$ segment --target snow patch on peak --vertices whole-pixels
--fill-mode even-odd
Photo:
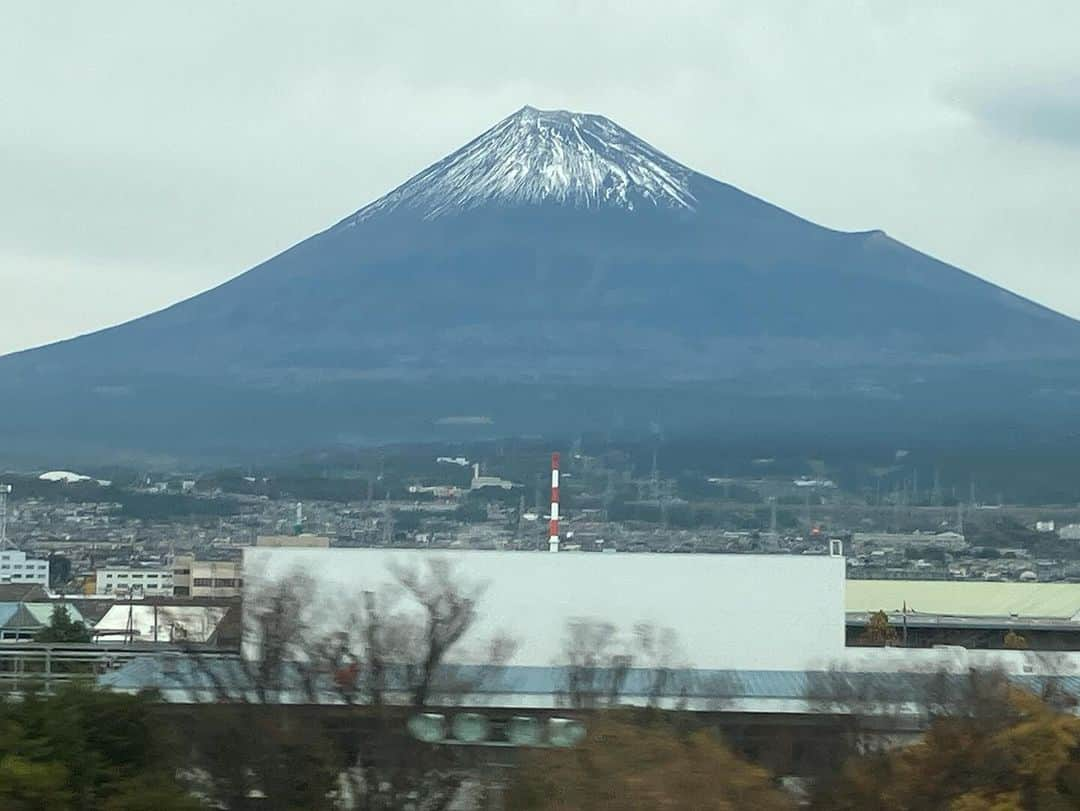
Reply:
[[[694,173],[603,116],[558,110],[540,110],[526,106],[461,148],[346,220],[346,224],[356,224],[384,211],[409,210],[428,220],[490,204],[515,207],[551,203],[589,209],[615,207],[631,210],[648,207],[694,211],[697,204],[689,183]]]

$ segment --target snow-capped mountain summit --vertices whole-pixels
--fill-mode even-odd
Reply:
[[[582,208],[620,207],[629,210],[644,207],[693,210],[698,203],[689,185],[693,172],[603,116],[558,110],[540,110],[527,106],[503,120],[477,138],[347,219],[345,223],[356,224],[383,212],[408,210],[427,220],[489,204],[515,207],[551,203]]]

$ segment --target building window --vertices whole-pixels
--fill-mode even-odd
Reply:
[[[173,574],[179,576],[186,575],[190,575],[190,569],[174,569]]]
[[[213,580],[210,578],[194,578],[193,585],[197,587],[211,587],[213,584]]]
[[[213,585],[216,587],[236,587],[236,580],[233,578],[215,578],[213,581]]]

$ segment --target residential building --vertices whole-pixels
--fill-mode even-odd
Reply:
[[[867,546],[903,548],[913,546],[922,546],[950,550],[958,550],[966,548],[967,544],[964,534],[950,531],[935,533],[919,533],[858,532],[853,534],[852,541],[857,550]]]
[[[196,560],[191,554],[175,557],[173,568],[173,595],[180,597],[239,597],[243,583],[240,561],[219,560],[205,561]]]
[[[329,537],[305,533],[295,535],[261,535],[257,537],[256,546],[260,547],[281,548],[303,548],[307,547],[316,548],[329,548],[331,544]]]
[[[171,569],[152,567],[110,567],[98,569],[95,573],[95,594],[123,596],[128,595],[173,595],[173,574]]]
[[[25,552],[13,549],[1,549],[0,554],[0,582],[21,583],[35,583],[47,586],[49,582],[49,561],[45,559],[38,559],[28,558]]]

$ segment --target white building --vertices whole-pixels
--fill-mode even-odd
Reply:
[[[473,490],[478,490],[487,487],[492,487],[507,490],[509,490],[516,486],[514,482],[498,477],[481,475],[479,464],[473,464],[473,477],[469,487]]]
[[[326,599],[326,618],[345,617],[342,597],[372,592],[381,595],[399,594],[394,607],[411,611],[394,574],[402,569],[423,571],[434,560],[445,561],[455,579],[484,588],[477,604],[477,620],[454,653],[456,664],[483,664],[490,659],[491,641],[508,636],[517,646],[508,665],[548,668],[558,664],[566,651],[573,622],[610,623],[617,634],[611,645],[632,647],[638,626],[672,630],[677,639],[676,666],[706,669],[793,670],[825,666],[845,655],[844,564],[843,556],[618,554],[477,551],[473,550],[303,549],[245,548],[244,553],[244,609],[256,604],[260,588],[296,573],[305,573],[315,585],[313,600]]]
[[[49,583],[49,561],[45,559],[36,559],[28,558],[25,552],[13,549],[1,549],[0,554],[0,582],[25,583],[36,583],[47,587]]]
[[[109,567],[95,570],[95,593],[99,595],[119,595],[171,596],[173,592],[173,579],[172,570],[168,568],[138,567]]]

